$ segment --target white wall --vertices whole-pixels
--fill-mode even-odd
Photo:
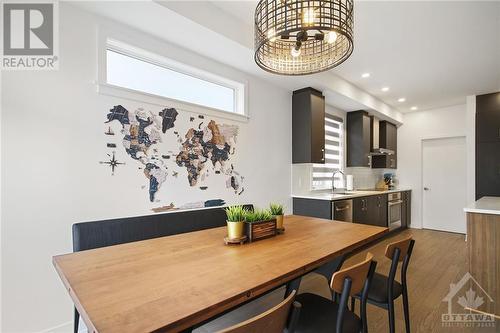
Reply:
[[[474,140],[468,129],[470,126],[470,119],[466,117],[466,104],[437,109],[408,113],[404,115],[404,124],[398,128],[398,174],[400,185],[412,189],[412,220],[411,227],[416,228],[422,228],[422,140],[430,139],[465,136],[467,141]],[[463,183],[457,184],[457,186],[462,186],[467,188],[468,200],[473,197],[474,190],[470,188],[472,182],[469,177],[473,177],[473,171],[468,170],[468,179],[464,179]],[[468,150],[467,161],[474,160],[474,154],[470,155]]]
[[[1,308],[3,320],[1,331],[6,333],[38,332],[62,325],[58,331],[71,331],[72,304],[51,263],[52,255],[71,252],[71,224],[80,221],[129,215],[150,214],[151,205],[142,192],[134,190],[144,177],[136,170],[130,173],[131,178],[129,188],[123,177],[109,175],[109,169],[97,163],[104,155],[102,138],[103,120],[110,107],[123,101],[119,98],[96,94],[97,56],[97,32],[101,19],[63,2],[60,6],[60,70],[45,72],[4,72],[2,78],[2,185],[1,189],[2,249],[2,301]],[[238,81],[248,81],[250,122],[239,124],[238,151],[240,172],[245,176],[246,188],[244,195],[236,199],[226,192],[220,193],[220,197],[263,205],[271,201],[283,202],[290,208],[291,120],[291,93],[231,68],[171,45],[143,36],[140,43],[150,43],[169,57]],[[110,23],[113,28],[131,35],[138,33],[117,24]],[[117,170],[131,172],[127,164]]]

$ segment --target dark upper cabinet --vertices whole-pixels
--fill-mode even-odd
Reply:
[[[371,130],[370,117],[366,111],[356,111],[352,112],[348,112],[347,115],[347,159],[346,163],[348,167],[370,167],[370,159],[369,159],[371,148]]]
[[[396,153],[397,147],[397,126],[387,121],[379,121],[379,148],[383,148],[395,151]]]
[[[489,94],[476,96],[476,199],[486,196],[500,196],[500,92]]]
[[[476,200],[484,196],[500,196],[500,142],[486,142],[476,144]]]
[[[321,92],[312,88],[305,88],[293,92],[292,103],[292,163],[325,163],[325,99]]]
[[[382,168],[397,169],[397,126],[389,122],[385,121],[379,121],[379,148],[382,148],[392,150],[395,154],[373,155],[372,158],[372,168]]]
[[[500,142],[500,92],[489,94],[476,96],[476,143],[491,142]]]
[[[387,195],[376,195],[372,196],[357,198],[353,198],[353,222],[356,223],[387,227]]]

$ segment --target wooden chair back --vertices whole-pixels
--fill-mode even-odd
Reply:
[[[386,248],[385,255],[388,258],[392,260],[394,255],[394,252],[396,248],[400,250],[398,261],[403,261],[407,254],[410,247],[410,243],[412,242],[412,238],[408,236],[408,238],[395,242],[388,244]]]
[[[300,305],[298,302],[294,302],[296,292],[295,290],[291,292],[289,296],[280,303],[267,311],[263,313],[219,332],[220,333],[282,333],[286,327],[289,316],[293,317],[289,319],[292,323],[297,321],[293,319],[298,319],[298,309],[300,309]]]
[[[341,294],[343,290],[344,285],[344,281],[347,277],[351,279],[351,286],[350,290],[349,295],[352,296],[361,292],[365,284],[368,274],[373,257],[372,253],[367,253],[365,260],[359,263],[338,271],[333,274],[330,285],[331,289],[337,293]]]

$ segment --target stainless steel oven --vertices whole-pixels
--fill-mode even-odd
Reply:
[[[390,230],[392,230],[401,227],[402,211],[402,205],[403,201],[401,198],[401,192],[391,193],[388,196],[388,226]]]

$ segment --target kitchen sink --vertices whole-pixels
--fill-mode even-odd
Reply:
[[[349,195],[356,194],[359,192],[357,191],[343,191],[341,192],[332,192],[333,195]]]

